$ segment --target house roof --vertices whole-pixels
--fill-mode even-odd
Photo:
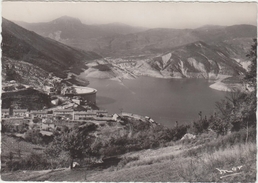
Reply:
[[[34,114],[47,114],[47,111],[41,111],[33,110],[29,113]]]
[[[79,112],[75,112],[74,115],[80,115],[78,114],[83,115],[87,115],[91,114],[96,115],[96,112],[94,111],[77,111]]]
[[[25,109],[13,109],[13,112],[27,112],[29,110]]]
[[[77,111],[73,113],[75,114],[73,115],[82,114],[89,114],[85,111]]]
[[[71,109],[59,109],[57,110],[52,111],[54,112],[73,112],[73,110]]]
[[[96,112],[94,111],[86,111],[86,114],[96,114]]]
[[[9,112],[9,109],[1,109],[2,112]]]

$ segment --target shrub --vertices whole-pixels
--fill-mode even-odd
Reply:
[[[10,161],[6,162],[6,166],[4,170],[4,171],[8,171],[25,170],[39,170],[48,169],[52,167],[50,162],[41,154],[31,153],[26,157],[16,161]],[[55,166],[55,168],[58,164],[56,161]]]
[[[205,116],[205,119],[201,119],[196,122],[193,122],[192,127],[192,129],[195,134],[199,134],[203,133],[207,131],[209,126],[209,122],[206,118]]]
[[[44,144],[43,140],[42,135],[41,135],[39,130],[34,130],[34,129],[32,130],[28,130],[25,134],[25,140],[34,144]]]
[[[210,128],[217,133],[217,136],[222,135],[226,135],[228,131],[230,128],[230,123],[226,121],[219,118],[213,118],[213,119],[210,124]]]

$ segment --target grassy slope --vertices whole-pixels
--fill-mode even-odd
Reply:
[[[155,150],[149,150],[130,154],[126,156],[136,156],[140,158],[138,160],[130,162],[120,169],[116,168],[111,169],[98,173],[93,174],[86,180],[93,181],[193,181],[197,182],[204,181],[239,181],[243,182],[248,181],[254,182],[256,179],[256,144],[251,142],[246,144],[244,143],[238,143],[232,146],[223,147],[223,137],[209,142],[204,142],[203,147],[201,144],[197,145],[200,142],[194,142],[196,143],[182,146],[175,145],[171,147],[168,147]],[[216,168],[227,170],[232,170],[232,167],[242,166],[242,169],[236,171],[234,175],[229,175],[229,173],[221,174]],[[213,147],[217,146],[218,150],[208,149],[206,148],[207,144],[211,144],[214,143]]]
[[[22,140],[19,142],[18,140],[20,139],[6,135],[2,133],[1,138],[1,163],[3,164],[4,162],[9,160],[9,152],[13,152],[14,156],[14,160],[18,159],[18,153],[17,155],[18,147],[19,147],[21,151],[21,157],[25,157],[31,153],[43,153],[44,147],[26,142],[27,141]]]
[[[171,182],[178,181],[193,181],[198,182],[203,181],[230,182],[254,182],[256,179],[256,145],[254,142],[244,143],[234,143],[230,146],[231,140],[237,138],[237,134],[231,134],[227,136],[214,139],[212,134],[205,134],[190,142],[179,142],[171,146],[162,148],[128,153],[122,156],[123,158],[138,157],[134,160],[122,165],[120,164],[116,167],[111,167],[104,170],[84,169],[80,169],[72,171],[65,169],[52,172],[41,172],[27,171],[25,177],[21,180],[30,180],[37,181],[41,180],[56,181],[105,181],[103,182],[112,181],[149,181],[167,181]],[[216,168],[227,170],[232,170],[232,167],[242,166],[241,170],[237,170],[234,175],[224,174],[220,174]],[[6,174],[1,176],[6,180],[16,180],[13,178],[22,173],[18,172],[13,174]]]

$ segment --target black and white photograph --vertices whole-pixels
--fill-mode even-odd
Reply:
[[[257,2],[209,2],[137,1],[133,2],[125,1],[52,2],[42,1],[2,1],[1,44],[1,181],[20,181],[35,182],[39,181],[60,182],[256,182],[257,169],[256,165],[257,153],[256,135],[257,87]]]

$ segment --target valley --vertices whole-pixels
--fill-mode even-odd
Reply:
[[[256,138],[256,111],[257,105],[256,92],[257,26],[244,22],[221,25],[177,26],[174,22],[177,16],[159,18],[157,10],[152,22],[161,22],[169,18],[171,25],[157,26],[145,26],[152,13],[142,11],[137,18],[143,22],[139,25],[132,25],[116,22],[89,24],[86,20],[95,17],[107,16],[106,9],[107,5],[91,10],[81,4],[85,9],[79,17],[65,16],[56,17],[52,15],[52,19],[38,19],[37,22],[2,18],[2,72],[1,135],[3,143],[1,147],[1,178],[6,181],[90,181],[98,182],[115,181],[146,182],[150,181],[165,182],[251,182],[256,181],[256,167],[255,160],[257,151]],[[62,14],[60,9],[55,7],[55,14]],[[94,12],[90,18],[85,15],[90,12]],[[50,10],[45,7],[43,15]],[[69,9],[78,3],[71,3]],[[118,18],[118,14],[108,12]],[[173,12],[171,8],[167,13]],[[131,17],[135,12],[130,12]]]
[[[53,39],[59,42],[87,51],[89,62],[83,63],[84,61],[65,68],[66,73],[70,72],[79,79],[94,78],[110,79],[120,81],[124,79],[132,79],[142,76],[148,76],[158,78],[204,78],[217,84],[210,88],[226,91],[232,90],[232,87],[242,90],[242,86],[223,84],[219,81],[226,76],[240,78],[245,73],[249,63],[246,58],[246,54],[256,34],[256,27],[249,25],[217,26],[205,26],[194,29],[168,29],[162,28],[150,29],[139,27],[128,26],[124,24],[89,25],[82,23],[78,18],[64,16],[49,22],[37,23],[15,22],[19,25],[44,37]],[[99,54],[95,56],[93,52]]]

